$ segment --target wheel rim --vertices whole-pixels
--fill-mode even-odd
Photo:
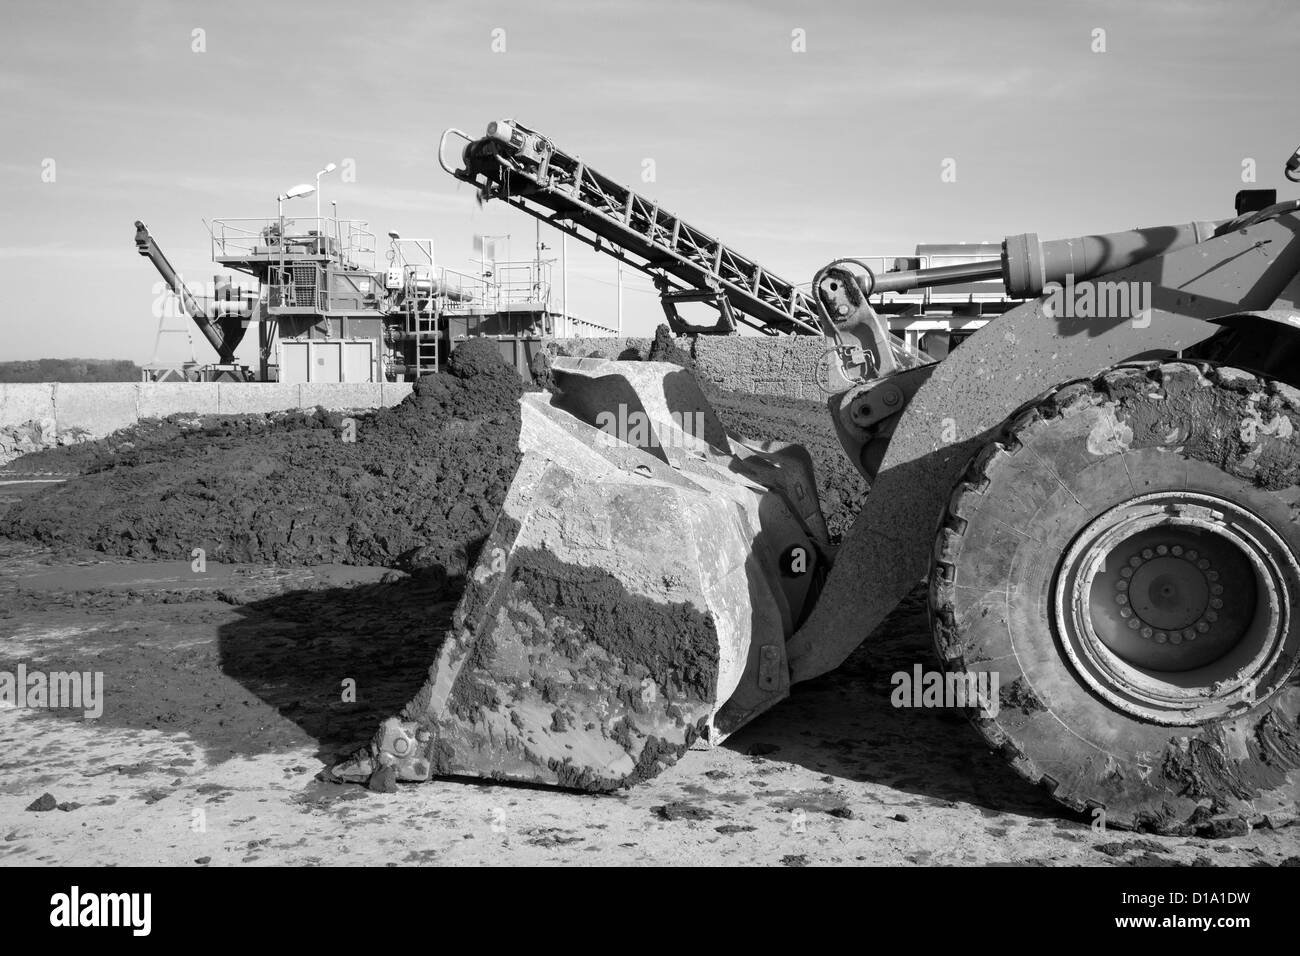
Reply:
[[[1059,637],[1077,672],[1093,689],[1122,710],[1162,724],[1193,724],[1247,709],[1282,686],[1296,654],[1290,635],[1291,605],[1300,571],[1290,547],[1264,522],[1244,507],[1214,496],[1169,491],[1138,497],[1114,507],[1090,522],[1064,556],[1058,569],[1054,600]]]

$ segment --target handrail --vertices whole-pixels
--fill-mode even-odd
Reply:
[[[212,258],[242,258],[248,256],[269,256],[284,257],[289,247],[298,247],[293,254],[327,255],[346,267],[373,269],[376,252],[374,233],[369,230],[365,220],[328,217],[245,217],[212,220],[210,228]],[[300,247],[314,245],[318,251],[314,253]]]
[[[457,128],[449,128],[444,130],[440,138],[438,149],[438,159],[440,164],[444,171],[453,176],[457,176],[456,171],[447,165],[444,158],[444,149],[446,141],[450,135],[456,135],[465,140],[467,144],[472,143],[473,139],[465,132]]]

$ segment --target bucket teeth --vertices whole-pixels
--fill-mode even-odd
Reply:
[[[755,455],[728,440],[693,380],[674,365],[586,362],[556,365],[559,396],[525,395],[521,410],[521,463],[491,534],[484,543],[427,682],[401,715],[385,721],[369,745],[334,771],[337,778],[360,781],[376,775],[421,781],[432,776],[475,776],[601,791],[628,785],[669,767],[696,741],[715,742],[729,728],[718,712],[735,696],[730,713],[751,717],[787,694],[784,644],[808,585],[783,581],[778,557],[799,546],[815,557],[824,552],[819,511],[784,506],[787,477],[765,488],[761,456],[742,468],[739,454]],[[621,430],[645,425],[635,436]]]
[[[391,717],[384,720],[369,744],[359,750],[345,762],[333,768],[332,775],[340,780],[365,783],[375,774],[385,768],[393,768],[396,780],[415,782],[427,780],[430,776],[431,764],[429,753],[432,736],[430,732],[413,722]]]

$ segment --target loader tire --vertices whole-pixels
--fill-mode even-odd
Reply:
[[[998,688],[971,717],[981,734],[1025,779],[1044,786],[1058,801],[1107,825],[1169,833],[1229,833],[1296,820],[1300,796],[1300,390],[1238,369],[1181,360],[1120,365],[1092,379],[1066,383],[1017,411],[974,458],[952,496],[938,534],[929,584],[935,648],[958,684]]]

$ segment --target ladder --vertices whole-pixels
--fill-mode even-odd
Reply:
[[[414,363],[413,368],[408,369],[408,374],[413,372],[415,379],[439,372],[440,354],[439,316],[435,297],[430,296],[422,300],[415,295],[408,295],[404,297],[405,311],[405,330],[409,341],[415,343],[411,353]]]
[[[476,140],[455,128],[444,132],[438,155],[443,168],[455,177],[476,186],[482,199],[499,199],[649,275],[655,281],[667,319],[674,332],[730,333],[738,321],[767,334],[822,334],[815,303],[809,293],[627,187],[594,170],[577,157],[560,150],[545,136],[511,121],[489,123],[487,136]],[[677,313],[678,303],[705,302],[720,313],[716,326],[703,328],[686,324]],[[443,149],[450,134],[465,139],[464,168],[452,170],[443,159]]]

